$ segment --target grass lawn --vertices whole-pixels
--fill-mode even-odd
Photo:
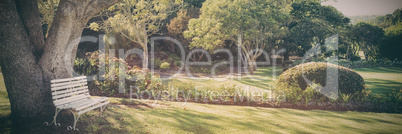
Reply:
[[[367,88],[373,92],[371,93],[375,93],[383,95],[386,93],[392,93],[392,90],[395,89],[398,91],[402,88],[402,67],[379,67],[375,68],[367,68],[355,69],[356,73],[357,72],[364,78]],[[277,79],[283,69],[279,67],[275,69],[272,67],[259,67],[255,74],[251,76],[247,77],[239,78],[227,79],[223,81],[217,81],[213,79],[178,79],[184,81],[189,81],[193,82],[198,86],[203,86],[209,88],[219,87],[220,85],[227,84],[234,84],[244,86],[251,86],[252,88],[265,89],[270,89],[268,88],[276,83],[273,79],[273,72],[275,72],[276,76]]]
[[[110,98],[113,104],[108,107],[104,114],[106,118],[96,118],[97,111],[93,111],[89,112],[79,120],[78,125],[80,132],[89,133],[193,133],[267,133],[271,132],[280,133],[384,133],[400,133],[402,130],[402,114],[377,113],[365,112],[343,112],[316,110],[301,110],[277,108],[265,108],[241,106],[235,106],[213,105],[192,103],[172,102],[165,102],[151,103],[154,101],[131,102],[126,99]],[[371,68],[369,69],[356,69],[364,78],[369,88],[376,92],[382,93],[385,90],[390,90],[386,87],[402,88],[402,68]],[[186,79],[186,81],[193,81],[197,84],[202,84],[208,86],[218,86],[227,83],[234,84],[251,85],[256,88],[267,89],[269,85],[275,83],[272,79],[272,68],[271,67],[259,68],[254,76],[240,79],[229,79],[225,81],[205,80],[190,80]],[[10,111],[8,99],[6,95],[2,76],[0,74],[0,117],[0,132],[9,131],[7,127],[10,122],[8,118]],[[67,124],[65,124],[56,131],[64,131]],[[386,83],[381,83],[385,81],[391,81]]]
[[[355,69],[364,79],[367,87],[370,91],[371,89],[373,93],[383,94],[388,93],[392,93],[392,89],[397,89],[396,93],[397,92],[401,89],[402,89],[402,68],[400,67],[377,67],[375,68],[365,68]]]
[[[109,108],[106,113],[106,118],[93,121],[89,120],[96,120],[95,116],[88,116],[92,119],[80,121],[88,127],[86,131],[90,132],[121,133],[132,133],[130,132],[141,133],[147,132],[154,133],[186,133],[190,132],[197,133],[265,133],[269,132],[288,133],[349,133],[397,133],[402,131],[402,114],[396,114],[376,113],[354,112],[339,112],[315,110],[309,111],[300,110],[250,107],[213,105],[175,102],[161,102],[152,107],[152,103],[146,103],[142,105],[125,105],[119,108],[115,107]],[[121,103],[122,99],[112,99],[113,103]],[[91,115],[98,112],[91,112]]]
[[[274,69],[273,67],[259,67],[254,73],[254,75],[246,76],[239,78],[218,79],[209,78],[207,79],[196,79],[180,78],[177,80],[188,82],[194,82],[196,86],[202,86],[206,88],[214,88],[219,87],[226,84],[233,85],[245,86],[249,86],[253,89],[260,89],[264,90],[271,89],[269,88],[275,84],[275,83],[274,79],[278,79],[277,78],[282,71],[282,68],[278,67]],[[272,75],[275,74],[274,76]]]

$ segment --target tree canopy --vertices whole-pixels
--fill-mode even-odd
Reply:
[[[335,34],[339,33],[341,28],[349,23],[350,19],[346,17],[340,12],[332,6],[322,6],[319,2],[309,1],[302,1],[300,2],[295,2],[291,4],[292,10],[289,12],[293,19],[289,22],[288,26],[289,32],[287,39],[288,43],[285,46],[289,51],[299,55],[303,55],[307,50],[316,45],[320,44],[324,44],[325,39]],[[295,46],[298,48],[290,48],[290,46]]]
[[[200,18],[190,20],[189,25],[189,30],[184,33],[186,37],[193,39],[190,46],[203,48],[207,50],[214,50],[225,45],[225,40],[230,40],[236,43],[242,50],[248,62],[250,71],[252,74],[256,67],[254,64],[255,60],[262,54],[262,51],[267,43],[267,40],[272,39],[282,30],[281,25],[288,17],[284,10],[280,9],[280,5],[279,1],[271,0],[273,1],[261,0],[243,0],[239,1],[233,0],[222,0],[222,1],[206,0],[201,10]]]

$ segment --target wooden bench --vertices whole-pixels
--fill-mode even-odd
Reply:
[[[51,80],[51,91],[52,95],[53,103],[56,108],[55,114],[52,123],[45,122],[45,125],[50,126],[51,124],[55,124],[55,126],[60,126],[60,123],[57,123],[56,120],[58,113],[63,110],[66,109],[71,111],[74,117],[74,122],[73,126],[68,126],[67,129],[70,130],[79,130],[76,127],[77,120],[79,119],[80,115],[96,108],[100,108],[100,115],[102,115],[104,109],[110,101],[107,101],[107,97],[90,98],[87,82],[86,76],[79,77],[70,78],[62,79],[57,79]]]

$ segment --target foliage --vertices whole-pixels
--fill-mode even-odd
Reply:
[[[375,24],[382,28],[387,28],[393,25],[397,25],[402,22],[402,8],[395,10],[392,14],[388,14],[384,16],[377,17],[374,21]]]
[[[198,18],[200,14],[200,9],[196,7],[190,7],[183,9],[179,10],[176,17],[172,19],[168,25],[167,26],[168,32],[167,34],[172,37],[173,37],[179,41],[180,41],[183,46],[184,46],[184,50],[186,51],[196,48],[190,47],[189,48],[189,44],[190,40],[185,38],[183,34],[184,30],[188,30],[188,24],[190,19],[194,18]],[[174,52],[175,44],[173,44],[170,42],[165,42],[171,45],[171,51]],[[199,54],[203,52],[197,52],[193,54],[196,55],[196,54],[201,55]],[[202,59],[202,57],[201,57],[198,59]]]
[[[75,62],[74,69],[77,73],[85,75],[94,75],[98,78],[89,84],[90,92],[96,95],[111,96],[115,96],[119,92],[119,88],[122,84],[120,80],[121,77],[124,78],[124,90],[127,94],[131,86],[138,86],[138,88],[144,91],[145,90],[157,89],[161,88],[161,83],[160,79],[158,75],[152,75],[148,69],[143,69],[136,67],[131,68],[124,60],[109,56],[99,52],[98,50],[94,52],[88,52],[86,57],[82,59],[77,59]],[[99,77],[99,70],[103,63],[105,70],[105,74]],[[105,57],[105,59],[99,59],[99,57]],[[99,80],[100,77],[104,78],[104,80]],[[120,73],[123,72],[123,74]]]
[[[190,20],[189,26],[189,30],[184,32],[185,38],[191,38],[192,40],[189,47],[198,47],[210,51],[214,50],[227,44],[224,40],[230,40],[234,42],[241,41],[236,44],[241,47],[249,65],[249,69],[251,73],[256,69],[255,62],[258,57],[262,54],[262,51],[269,42],[273,40],[277,34],[282,31],[281,26],[282,22],[287,19],[287,15],[284,10],[279,8],[284,5],[278,4],[279,3],[273,4],[277,1],[256,0],[252,1],[246,0],[239,1],[227,0],[218,1],[210,0],[206,0],[201,10],[201,14],[200,18]]]
[[[362,22],[357,23],[359,24],[354,25],[352,29],[353,36],[353,40],[357,45],[358,43],[359,50],[364,51],[364,52],[366,59],[374,59],[377,57],[378,53],[378,47],[380,44],[384,36],[384,31],[380,28],[377,26],[372,25],[368,23]]]
[[[105,21],[104,21],[99,24],[90,24],[90,28],[93,30],[103,29],[107,34],[110,34],[122,37],[142,47],[143,49],[143,55],[144,55],[142,68],[148,68],[148,37],[159,32],[162,26],[164,20],[172,13],[174,9],[177,5],[181,4],[180,0],[177,1],[173,0],[141,0],[137,1],[127,0],[123,0],[123,1],[111,7],[106,11],[103,14],[109,18]],[[113,16],[110,15],[113,14]]]
[[[154,69],[160,69],[160,67],[163,62],[164,61],[157,57],[155,58],[154,59]]]
[[[402,54],[400,51],[402,48],[401,41],[402,43],[402,23],[397,23],[399,24],[395,25],[389,27],[385,29],[386,32],[386,36],[379,47],[380,54],[384,57],[393,60],[401,60]]]
[[[216,65],[222,62],[224,61],[222,61],[216,60],[218,61],[212,61],[211,65],[189,65],[189,68],[188,68],[191,73],[195,73],[210,74],[215,73],[215,74],[225,70],[228,66],[228,64],[223,64],[216,67],[214,72],[212,72],[212,68]]]
[[[356,57],[356,59],[355,61],[351,60],[341,59],[335,59],[335,61],[330,61],[333,62],[337,62],[339,66],[343,66],[344,67],[354,69],[359,68],[363,68],[382,67],[398,67],[402,66],[402,62],[397,60],[382,59],[368,60],[360,60],[360,57]],[[313,62],[329,62],[330,59],[329,58],[321,57],[313,57],[315,58],[305,60],[304,63]],[[290,62],[292,61],[286,62],[289,68],[294,67],[303,63],[303,61],[301,60],[297,60],[293,62]],[[283,69],[286,70],[288,69]]]
[[[170,68],[170,63],[166,62],[164,62],[160,65],[160,69],[162,69],[164,71]]]
[[[205,0],[204,0],[184,0],[185,6],[186,7],[190,7],[201,8],[204,1],[205,3]]]
[[[347,94],[354,94],[361,91],[365,89],[364,85],[365,85],[363,78],[359,74],[352,70],[347,68],[327,63],[321,63],[312,62],[308,63],[302,64],[288,70],[284,72],[280,75],[276,85],[279,90],[283,90],[293,96],[293,92],[296,92],[295,95],[299,95],[305,90],[310,87],[314,88],[315,85],[310,85],[304,80],[303,76],[309,80],[319,85],[323,85],[324,86],[331,83],[327,83],[327,69],[329,68],[338,70],[338,76],[332,76],[334,77],[338,77],[338,83],[333,83],[334,84],[338,84],[338,89],[337,89],[340,93]],[[295,96],[291,98],[296,98]]]
[[[172,85],[172,88],[184,93],[186,95],[190,93],[191,97],[195,98],[194,88],[195,90],[195,83],[191,82],[186,82],[180,81],[176,79],[173,79],[170,84],[171,87]]]
[[[296,20],[312,19],[313,18],[321,19],[330,23],[333,25],[340,26],[344,25],[349,23],[350,19],[345,17],[344,15],[335,8],[331,6],[322,6],[319,2],[309,1],[304,1],[300,2],[296,2],[291,4],[292,9],[290,13]]]
[[[195,73],[210,74],[211,74],[211,69],[206,67],[207,66],[190,66],[189,69],[190,72]]]
[[[309,1],[303,1],[299,2],[295,2],[291,4],[292,10],[289,12],[293,19],[287,23],[287,28],[290,30],[285,39],[288,42],[283,45],[289,53],[293,53],[299,55],[304,55],[306,51],[313,47],[316,47],[320,45],[324,45],[325,39],[336,34],[345,26],[349,23],[349,18],[346,17],[340,12],[335,8],[331,6],[322,6],[319,2]]]
[[[41,14],[42,25],[47,25],[45,33],[46,34],[45,37],[47,37],[50,29],[53,23],[53,19],[56,14],[57,8],[60,0],[37,0],[38,2],[38,7],[39,11]]]
[[[167,30],[168,28],[169,33],[174,34],[178,34],[183,35],[181,34],[185,31],[183,30],[187,30],[187,26],[188,22],[191,18],[191,16],[187,15],[187,10],[182,9],[177,13],[177,17],[176,17],[169,22],[171,23],[167,25]]]
[[[134,76],[136,77],[136,81],[135,86],[136,86],[138,87],[137,92],[138,90],[143,91],[159,91],[163,89],[162,82],[159,75],[152,75],[150,71],[151,70],[145,69],[134,68],[128,72],[130,76]]]

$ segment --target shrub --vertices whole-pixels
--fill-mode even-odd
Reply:
[[[158,75],[152,75],[148,69],[142,69],[138,67],[131,68],[123,59],[119,59],[114,57],[110,57],[102,53],[96,52],[90,52],[86,54],[87,57],[82,59],[78,59],[75,61],[74,70],[78,73],[82,75],[95,75],[99,78],[100,77],[104,77],[104,80],[99,80],[97,79],[89,83],[89,87],[90,93],[95,95],[110,96],[115,96],[119,91],[119,87],[122,83],[121,84],[119,80],[120,76],[120,71],[124,70],[125,85],[123,85],[125,88],[125,93],[128,93],[130,86],[138,86],[139,89],[143,91],[146,90],[153,90],[161,88],[161,83],[160,79]],[[105,57],[104,63],[105,67],[105,74],[99,76],[98,72],[99,72],[100,65],[99,56]]]
[[[355,94],[361,92],[365,89],[364,85],[365,85],[363,78],[359,74],[352,70],[341,66],[334,65],[334,64],[325,63],[317,62],[319,63],[314,62],[310,62],[305,64],[299,65],[288,70],[282,73],[279,77],[277,84],[277,90],[283,90],[289,99],[289,95],[299,95],[304,93],[300,93],[309,87],[313,86],[323,85],[321,86],[326,86],[327,68],[338,69],[338,93],[349,94]],[[303,75],[309,80],[313,82],[319,85],[310,85],[304,80]],[[355,96],[358,97],[358,95]]]
[[[211,69],[205,66],[190,66],[189,69],[191,73],[200,73],[207,74],[211,74]]]
[[[211,65],[194,65],[188,66],[188,68],[191,73],[195,73],[210,74],[215,75],[217,73],[219,73],[225,70],[228,66],[228,64],[222,64],[219,63],[223,62],[218,60],[216,61],[212,61]],[[219,66],[217,66],[215,67],[215,71],[213,72],[212,70],[215,65],[218,65],[216,64],[220,64]],[[215,74],[213,74],[214,72]]]
[[[158,58],[154,58],[154,69],[160,69],[160,67],[163,62],[164,61]]]
[[[182,63],[181,61],[175,61],[175,66],[179,67],[183,64]]]
[[[169,69],[170,67],[170,63],[166,62],[164,62],[160,65],[160,69],[165,70]]]

